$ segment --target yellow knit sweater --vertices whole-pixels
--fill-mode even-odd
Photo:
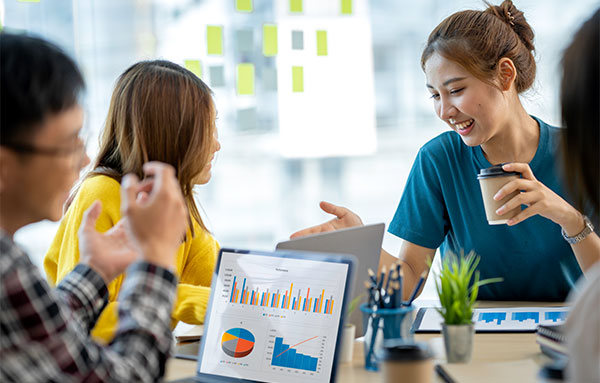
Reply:
[[[87,179],[83,182],[74,200],[62,220],[49,250],[44,260],[44,267],[50,283],[55,285],[73,269],[79,261],[79,247],[77,234],[84,212],[96,200],[102,201],[102,211],[95,227],[100,232],[105,232],[120,220],[120,183],[107,176],[99,175]],[[216,240],[193,220],[195,237],[191,238],[189,228],[186,241],[179,247],[176,259],[176,273],[179,279],[177,297],[172,315],[172,328],[180,321],[191,324],[199,324],[203,323],[210,294],[210,285],[219,245]],[[109,303],[101,314],[92,332],[94,338],[108,343],[112,339],[117,326],[117,300],[125,275],[120,275],[108,285]]]

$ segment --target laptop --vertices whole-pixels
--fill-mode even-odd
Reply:
[[[342,327],[343,316],[356,263],[354,255],[283,251],[272,252],[229,249],[221,249],[213,277],[211,294],[204,325],[204,332],[199,349],[196,377],[175,382],[272,382],[303,383],[309,380],[313,382],[334,382]]]
[[[354,280],[352,281],[351,296],[350,301],[364,292],[361,281],[368,280],[368,270],[369,268],[376,272],[378,269],[385,227],[384,223],[368,225],[308,236],[281,242],[276,245],[277,250],[284,249],[352,254],[356,256],[358,261],[358,265]],[[354,324],[360,333],[363,329],[362,324],[362,315],[360,310],[355,310],[348,319],[348,322]],[[361,303],[367,300],[365,296]]]

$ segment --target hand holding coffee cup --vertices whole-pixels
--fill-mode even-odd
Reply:
[[[520,178],[522,173],[511,171],[505,171],[502,164],[485,169],[481,169],[477,177],[480,183],[481,190],[487,219],[490,225],[505,224],[512,218],[521,212],[520,205],[501,215],[496,212],[507,202],[518,195],[520,191],[516,190],[499,200],[494,199],[494,197],[502,187],[512,181]]]
[[[561,226],[568,236],[573,236],[584,230],[585,224],[582,214],[559,195],[541,182],[537,180],[528,164],[524,163],[507,163],[501,167],[506,172],[514,172],[521,173],[522,177],[513,180],[502,186],[493,198],[497,201],[509,200],[496,210],[496,213],[504,218],[514,209],[523,205],[528,207],[507,221],[507,225],[515,225],[535,215],[539,215],[548,219]],[[518,194],[512,198],[505,198],[516,193]]]

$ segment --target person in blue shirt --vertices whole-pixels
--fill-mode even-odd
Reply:
[[[557,160],[560,153],[560,130],[527,113],[518,95],[530,88],[535,78],[536,66],[532,53],[534,33],[521,12],[508,0],[497,6],[490,6],[484,11],[468,10],[455,13],[440,23],[430,35],[422,55],[421,62],[436,113],[452,130],[438,136],[423,146],[418,153],[396,212],[388,231],[404,240],[399,256],[404,272],[404,300],[408,297],[438,248],[443,257],[449,250],[456,253],[473,251],[482,258],[478,267],[481,279],[502,276],[503,282],[482,286],[479,291],[479,299],[499,300],[564,301],[574,280],[596,263],[600,257],[595,249],[600,239],[590,228],[589,220],[566,200],[566,193],[562,186],[562,171]],[[489,225],[486,219],[477,173],[484,168],[504,163],[503,170],[520,172],[523,177],[505,184],[494,197],[497,201],[515,191],[521,191],[496,212],[501,215],[520,205],[527,206],[505,225]],[[362,220],[350,210],[322,201],[321,208],[337,217],[323,224],[294,233],[292,237],[360,225]],[[397,259],[382,250],[381,264],[390,265]]]

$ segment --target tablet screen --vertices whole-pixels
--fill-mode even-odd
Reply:
[[[269,382],[330,382],[337,337],[341,321],[342,305],[349,271],[346,263],[325,262],[317,260],[263,256],[250,253],[245,254],[223,251],[220,260],[211,305],[208,313],[198,371],[202,373],[220,376]]]

